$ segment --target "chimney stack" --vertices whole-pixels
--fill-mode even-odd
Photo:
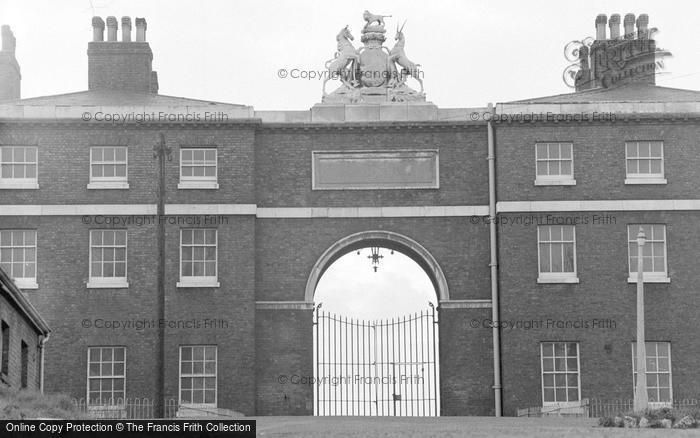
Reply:
[[[124,16],[126,17],[122,17],[122,42],[130,42],[131,40],[131,19],[132,18]]]
[[[156,71],[152,71],[151,74],[150,88],[151,93],[157,93],[159,88],[158,81],[158,76]]]
[[[620,14],[612,14],[609,21],[610,35],[610,40],[616,40],[620,38]]]
[[[607,17],[605,14],[601,14],[596,17],[595,23],[596,29],[596,40],[606,40],[606,32],[605,28],[607,21]]]
[[[649,19],[646,14],[640,14],[636,21],[637,32],[634,31],[635,15],[630,13],[624,16],[624,36],[620,37],[620,14],[612,14],[609,21],[610,35],[606,37],[606,28],[607,17],[603,14],[598,15],[595,20],[596,32],[596,40],[591,44],[589,49],[585,46],[580,49],[579,53],[580,69],[575,79],[575,86],[576,92],[596,88],[607,88],[633,82],[642,82],[655,85],[656,57],[656,50],[655,41],[651,37],[648,27]]]
[[[648,26],[649,19],[647,14],[640,14],[636,21],[637,29],[637,37],[641,40],[649,38]]]
[[[106,21],[108,38],[107,40],[110,42],[116,42],[117,40],[117,35],[118,23],[116,17],[112,16],[108,16]]]
[[[132,41],[131,33],[132,27],[131,17],[121,17],[122,31],[122,41],[117,41],[118,20],[113,16],[106,18],[107,34],[107,41],[103,41],[103,35],[104,23],[100,17],[93,17],[93,41],[88,43],[88,90],[110,90],[127,92],[156,93],[158,89],[157,78],[152,69],[152,53],[149,43],[145,41],[146,20],[142,18],[135,18],[136,32],[136,41]]]
[[[0,101],[5,100],[11,100],[20,99],[20,91],[21,79],[20,68],[15,56],[16,40],[13,33],[8,25],[2,25],[0,32],[2,38],[2,42],[0,54]]]
[[[634,39],[635,35],[634,29],[635,19],[634,14],[629,13],[624,16],[624,38],[629,40]]]
[[[146,34],[147,24],[145,18],[137,18],[139,17],[135,18],[136,34],[136,41],[139,42],[145,42],[146,40]]]

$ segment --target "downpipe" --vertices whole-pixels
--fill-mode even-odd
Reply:
[[[498,276],[497,249],[496,192],[495,149],[494,128],[491,120],[487,122],[488,148],[488,167],[489,189],[489,222],[490,244],[490,262],[492,313],[493,360],[495,416],[502,417],[502,400],[500,336],[500,330]],[[496,114],[493,105],[489,103],[489,108],[492,114]]]
[[[40,342],[41,355],[40,356],[40,372],[39,389],[40,393],[44,394],[44,387],[45,365],[45,345],[47,341],[48,341],[50,337],[50,333],[48,333],[44,336],[43,336]]]

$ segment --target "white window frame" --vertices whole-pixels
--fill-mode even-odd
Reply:
[[[39,169],[38,162],[38,146],[20,145],[2,145],[0,148],[0,189],[39,189],[38,178]],[[2,175],[1,167],[3,163],[2,158],[4,148],[15,148],[34,149],[36,161],[32,162],[25,161],[20,163],[26,165],[29,164],[34,164],[36,167],[36,176],[33,178],[3,178]],[[12,163],[19,163],[19,162],[12,161]],[[13,152],[13,158],[14,156],[14,150]]]
[[[219,271],[218,266],[218,230],[215,228],[184,228],[180,230],[179,272],[180,281],[175,286],[185,288],[190,287],[219,287],[218,274]],[[214,231],[215,239],[214,245],[215,251],[215,262],[216,276],[183,276],[182,268],[183,260],[183,234],[186,230],[187,232],[195,230]],[[193,247],[200,246],[206,247],[211,245],[205,243],[201,245],[195,245],[193,241],[193,244],[188,245]]]
[[[538,283],[579,283],[577,272],[576,239],[576,227],[572,225],[541,225],[537,227],[537,243]],[[542,272],[541,259],[541,244],[550,244],[550,267],[551,265],[551,256],[552,258],[551,247],[551,243],[573,244],[573,272],[563,272],[559,273],[555,272]],[[558,241],[549,240],[545,241],[542,240],[542,231],[544,227],[562,227],[562,240]],[[565,241],[563,237],[563,227],[571,227],[573,232],[573,241]]]
[[[187,408],[216,408],[218,405],[218,345],[195,345],[191,344],[189,345],[181,345],[179,348],[178,375],[178,405]],[[195,347],[213,348],[215,355],[214,361],[215,365],[214,374],[207,374],[204,370],[202,374],[182,374],[182,356],[183,348],[193,348]],[[188,378],[209,378],[213,377],[215,379],[214,392],[214,403],[182,403],[182,381],[183,377]]]
[[[86,389],[86,404],[89,409],[101,410],[105,407],[122,408],[125,406],[127,385],[127,348],[124,346],[89,346],[87,350]],[[117,403],[104,405],[105,404],[91,404],[90,391],[90,379],[116,379],[122,378],[124,382],[123,387],[124,396],[121,400],[121,404]],[[99,349],[101,354],[102,349],[112,349],[112,368],[117,361],[114,360],[114,351],[117,349],[122,349],[124,353],[123,368],[123,375],[117,375],[113,374],[108,376],[102,376],[101,364],[106,362],[101,361],[101,355],[99,360],[100,368],[100,377],[90,377],[91,350],[96,350]]]
[[[0,238],[0,249],[5,249],[9,248],[11,253],[14,254],[14,249],[22,249],[23,263],[26,263],[26,249],[34,249],[34,277],[15,277],[11,269],[7,273],[13,280],[16,286],[21,289],[38,289],[37,278],[38,262],[37,238],[38,238],[37,230],[29,229],[0,229],[0,232],[7,233],[7,232],[11,233],[20,232],[25,233],[30,232],[34,232],[34,245],[29,245],[25,244],[21,245],[7,244]],[[22,238],[26,243],[26,233]],[[6,263],[12,263],[12,261],[3,261]]]
[[[664,272],[648,272],[644,271],[643,276],[643,283],[670,283],[670,279],[668,275],[668,242],[665,224],[628,224],[626,232],[627,232],[628,262],[628,283],[637,283],[637,273],[632,271],[631,253],[630,251],[632,243],[636,245],[636,235],[631,238],[629,237],[630,227],[634,226],[635,227],[640,226],[644,228],[646,237],[646,241],[645,246],[653,242],[657,243],[662,241],[656,239],[652,241],[651,238],[650,230],[652,226],[662,226],[663,231],[664,255]],[[634,267],[636,270],[636,261]]]
[[[629,185],[636,184],[667,184],[667,180],[665,177],[665,165],[664,142],[659,140],[641,140],[637,141],[625,141],[625,172],[626,176],[625,183]],[[628,164],[630,160],[645,160],[643,159],[654,160],[660,160],[661,165],[661,169],[660,173],[628,173]],[[651,144],[659,143],[661,147],[661,158],[651,157],[651,152],[649,157],[639,157],[639,146],[643,143],[648,143],[651,151]],[[628,150],[628,145],[630,145],[635,143],[637,151],[637,157],[629,157]]]
[[[666,402],[649,402],[649,407],[651,408],[672,407],[673,403],[672,363],[672,359],[671,342],[646,341],[645,343],[647,355],[647,359],[649,359],[649,344],[655,344],[653,345],[663,344],[667,344],[669,353],[668,360],[668,372],[658,372],[658,355],[652,357],[656,358],[657,364],[657,371],[650,373],[647,368],[647,374],[668,374],[669,378],[669,391],[670,401]],[[636,377],[637,373],[636,360],[636,341],[631,342],[632,358],[632,374],[633,396],[636,392]],[[658,397],[658,387],[656,387]],[[646,391],[650,391],[648,387]]]
[[[179,177],[178,189],[219,189],[218,178],[218,148],[214,147],[180,147],[179,164]],[[182,171],[184,166],[183,161],[183,151],[205,151],[214,151],[214,158],[213,165],[215,170],[215,174],[213,177],[201,176],[183,176]],[[203,162],[202,166],[211,166],[211,162],[207,163],[206,158]]]
[[[581,390],[580,343],[572,341],[545,341],[540,342],[541,390],[543,407],[560,407],[564,408],[571,407],[580,407],[581,401]],[[545,374],[565,374],[563,375],[573,374],[573,372],[569,372],[566,364],[568,356],[565,345],[565,352],[564,361],[568,371],[559,372],[554,370],[545,372],[544,369],[544,350],[543,348],[545,344],[576,344],[577,354],[577,372],[576,370],[577,378],[578,399],[574,401],[558,402],[560,401],[545,401],[544,378]],[[553,351],[554,356],[556,359],[556,346],[554,346]],[[566,387],[567,398],[568,400],[568,383]],[[556,378],[555,376],[555,398],[556,396]],[[557,363],[555,359],[553,363]]]
[[[87,284],[88,288],[129,288],[128,277],[128,231],[125,229],[94,229],[89,231],[89,262],[88,266],[89,272],[89,280]],[[93,232],[104,232],[106,231],[123,231],[125,236],[124,245],[117,245],[116,243],[113,245],[99,245],[100,248],[104,247],[113,248],[124,248],[124,262],[125,268],[123,277],[98,277],[92,275],[92,257],[93,249],[92,238]],[[104,265],[104,260],[101,261]]]
[[[90,179],[86,189],[129,189],[128,176],[128,146],[92,146],[90,149],[90,170],[89,168]],[[113,176],[115,177],[99,177],[93,176],[93,165],[125,165],[125,176],[121,177]],[[96,149],[107,149],[111,148],[115,150],[115,159],[112,161],[107,161],[103,160],[99,161],[94,161],[94,153]],[[125,161],[117,161],[116,156],[116,151],[122,148],[125,152]]]
[[[574,157],[573,142],[535,142],[535,173],[536,178],[534,182],[535,186],[560,185],[576,185],[574,165]],[[538,162],[544,162],[557,161],[555,162],[570,161],[561,158],[561,148],[566,145],[570,148],[571,156],[570,160],[571,166],[571,175],[541,175],[537,174],[537,166]],[[560,158],[556,159],[549,159],[549,157],[538,157],[538,145],[545,145],[549,155],[549,146],[557,144],[560,151]]]

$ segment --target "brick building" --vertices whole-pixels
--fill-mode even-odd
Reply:
[[[134,42],[129,17],[121,19],[122,40],[117,42],[118,20],[108,19],[93,19],[94,39],[88,45],[88,91],[19,100],[19,74],[10,30],[5,28],[0,75],[16,75],[17,81],[2,81],[0,95],[11,100],[0,104],[0,230],[23,238],[4,243],[1,263],[48,321],[55,334],[46,351],[45,390],[66,392],[96,405],[127,398],[175,399],[181,409],[230,409],[249,415],[293,415],[314,413],[314,385],[280,384],[280,375],[314,376],[313,294],[320,275],[339,256],[362,246],[384,246],[410,255],[428,272],[439,299],[439,394],[441,415],[492,415],[502,404],[505,415],[529,406],[577,407],[585,397],[624,398],[632,397],[636,246],[634,239],[641,224],[648,237],[647,322],[650,392],[658,403],[698,393],[698,343],[689,335],[700,312],[693,303],[700,200],[693,173],[698,164],[700,92],[656,87],[653,74],[636,77],[623,67],[601,65],[600,48],[614,45],[602,31],[583,65],[575,93],[479,108],[441,109],[429,103],[323,103],[307,111],[257,111],[247,106],[159,95],[144,19],[136,19]],[[646,22],[640,15],[638,37],[626,28],[622,43],[648,50]]]
[[[0,269],[0,383],[14,389],[42,390],[44,353],[45,344],[49,337],[50,331],[46,323],[32,305],[2,269]],[[7,232],[3,232],[3,238],[7,236]]]

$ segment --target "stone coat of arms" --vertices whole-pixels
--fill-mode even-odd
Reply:
[[[382,44],[386,41],[386,32],[384,19],[391,16],[378,15],[365,11],[363,15],[365,24],[361,32],[362,47],[356,49],[352,42],[354,38],[348,26],[341,29],[337,36],[337,51],[334,58],[326,62],[327,74],[323,83],[323,103],[357,103],[364,102],[371,103],[417,101],[425,102],[420,64],[413,63],[405,54],[405,38],[403,31],[406,22],[399,28],[397,24],[394,47],[390,50]],[[326,83],[332,79],[339,79],[342,86],[330,93],[326,93]],[[420,92],[410,88],[405,82],[411,77],[416,80],[420,87]]]

